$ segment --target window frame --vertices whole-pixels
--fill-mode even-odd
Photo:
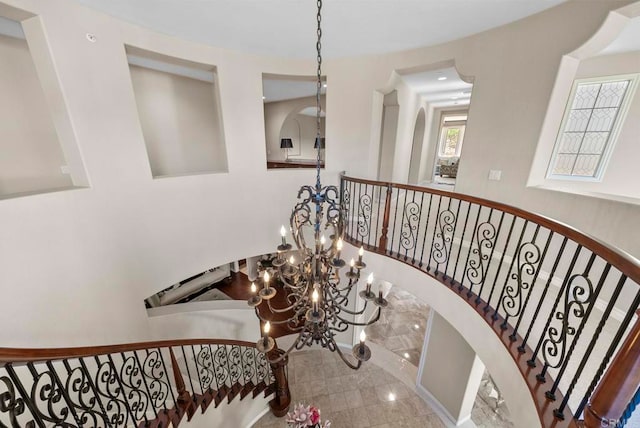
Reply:
[[[461,154],[461,149],[463,144],[466,131],[467,119],[463,120],[454,120],[446,121],[447,117],[468,116],[468,113],[452,112],[443,113],[441,121],[437,155],[438,158],[459,158]],[[455,155],[447,155],[443,154],[443,149],[446,142],[445,136],[448,128],[455,128],[460,127],[461,129],[458,144],[456,144]]]
[[[557,132],[553,150],[548,162],[546,174],[545,178],[552,180],[590,182],[602,182],[605,172],[610,160],[621,130],[627,116],[632,101],[635,95],[638,84],[640,73],[613,75],[574,79],[571,90],[563,111],[563,117]],[[599,160],[598,166],[593,176],[587,176],[556,174],[553,173],[553,167],[560,148],[561,141],[575,98],[578,86],[582,84],[590,84],[597,83],[601,84],[617,82],[629,80],[629,83],[615,118]]]

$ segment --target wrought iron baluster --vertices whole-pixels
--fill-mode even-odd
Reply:
[[[429,202],[427,211],[426,222],[424,229],[424,231],[422,247],[420,255],[420,261],[418,264],[419,268],[422,268],[423,264],[423,259],[426,251],[426,243],[428,231],[429,223],[431,215],[431,208],[432,204],[433,194],[429,194]]]
[[[377,189],[378,197],[378,206],[376,218],[375,237],[374,244],[379,247],[378,250],[379,252],[383,252],[385,248],[380,248],[379,243],[380,242],[379,237],[380,232],[381,234],[379,222],[380,224],[380,216],[382,196],[382,186],[378,186],[374,189]]]
[[[148,407],[149,397],[140,390],[140,387],[142,383],[141,379],[136,380],[137,374],[142,378],[144,377],[136,368],[135,355],[135,351],[133,351],[134,357],[126,357],[124,353],[120,353],[122,360],[122,366],[119,371],[120,375],[119,377],[120,381],[123,386],[123,392],[128,400],[133,400],[135,395],[138,399],[132,403],[130,407],[134,414],[134,421],[138,421],[141,419],[139,415],[140,413],[145,423],[145,427],[149,425],[149,421],[146,414]],[[130,388],[127,394],[124,387]]]
[[[60,393],[64,400],[70,412],[78,427],[82,426],[82,423],[71,400],[67,390],[64,385],[59,376],[51,360],[50,360],[45,363],[50,372],[53,379],[58,386]]]
[[[30,396],[27,392],[25,387],[19,378],[13,367],[12,363],[6,363],[4,367],[9,375],[11,382],[5,381],[5,385],[9,386],[10,385],[15,386],[19,393],[24,404],[29,410],[35,422],[41,428],[45,427],[44,421],[40,413],[37,409],[36,403],[32,401]],[[24,412],[19,400],[15,397],[15,393],[11,394],[10,392],[4,394],[9,403],[13,403],[9,407],[9,411],[16,417]],[[34,421],[27,422],[27,427],[33,422]]]
[[[458,268],[459,264],[460,256],[462,252],[462,244],[464,241],[464,237],[466,233],[469,216],[469,214],[474,204],[467,202],[467,207],[465,215],[465,218],[462,230],[463,230],[462,235],[460,239],[461,243],[456,256],[456,261],[454,265],[454,270],[451,276],[449,282],[452,286],[456,280],[456,275]],[[459,204],[458,209],[461,209]],[[460,204],[462,203],[461,200]],[[464,268],[463,271],[464,273]]]
[[[390,253],[393,254],[393,250],[395,234],[396,230],[396,224],[398,216],[398,211],[400,204],[399,199],[400,201],[400,190],[397,190],[395,201],[395,205],[396,205],[395,211],[393,219],[393,225],[391,229],[392,236],[391,239],[391,243],[389,247],[390,249]],[[405,193],[405,198],[406,196],[406,191]]]
[[[476,217],[472,231],[471,239],[465,262],[463,266],[463,272],[466,272],[470,257],[473,246],[473,238],[476,234],[478,227],[479,219],[481,215],[483,206],[478,204],[478,209]],[[465,275],[463,275],[459,283],[459,288],[458,286],[459,291],[462,291],[464,287],[464,283]],[[462,251],[464,240],[464,231],[461,239],[458,256]],[[466,230],[466,223],[465,225],[465,232]]]
[[[576,262],[582,249],[582,245],[578,245],[575,251],[569,266],[567,270],[561,287],[555,300],[546,322],[543,332],[534,351],[532,356],[528,362],[531,366],[531,362],[535,363],[535,359],[542,346],[546,339],[547,332],[552,333],[556,330],[554,329],[550,331],[548,330],[553,318],[560,300],[570,280]],[[542,371],[536,376],[539,382],[544,383],[546,380],[546,373],[550,365],[545,360]]]
[[[436,237],[436,230],[440,221],[440,211],[442,200],[442,196],[438,194],[438,205],[436,211],[435,220],[432,234],[432,238],[429,253],[429,258],[427,263],[427,267],[426,269],[429,273],[432,267],[431,264],[432,257],[433,259],[434,248]]]
[[[415,265],[416,261],[416,252],[418,247],[419,237],[420,226],[422,217],[422,211],[424,199],[424,192],[421,192],[419,208],[419,213],[417,223],[416,225],[415,242],[413,250],[412,261],[412,265]]]
[[[187,359],[186,353],[184,349],[184,346],[180,346],[181,349],[185,365],[187,372],[187,376],[189,380],[189,383],[191,387],[191,397],[194,402],[196,401],[195,390],[194,386],[193,385],[193,380],[190,373],[188,358]]]
[[[564,237],[551,270],[550,272],[541,297],[538,302],[538,304],[533,315],[532,320],[524,337],[522,344],[518,348],[519,353],[525,353],[525,348],[535,323],[538,317],[539,312],[545,299],[551,283],[553,279],[567,244],[569,238]],[[536,365],[534,360],[530,360],[527,362],[530,367],[535,367]]]
[[[115,382],[118,386],[112,396],[110,396],[111,399],[107,405],[107,410],[110,410],[110,403],[112,406],[114,400],[119,404],[123,404],[129,416],[134,423],[138,421],[137,420],[127,398],[125,390],[120,378],[116,367],[110,354],[106,354],[107,360],[105,364],[109,370],[107,373],[108,377],[104,381],[111,384]],[[98,356],[95,356],[98,367],[102,366]],[[107,393],[111,394],[109,387],[109,385],[105,385],[107,388]],[[124,418],[123,423],[126,427],[127,420],[124,414],[125,420]],[[123,400],[117,400],[121,393]],[[96,375],[97,377],[100,373],[100,367]],[[118,422],[123,419],[119,418]],[[115,416],[119,416],[120,412],[119,413]]]
[[[447,274],[452,253],[455,242],[455,237],[458,224],[460,210],[462,201],[457,199],[458,205],[457,203],[456,214],[454,215],[455,221],[451,237],[451,244],[448,253],[446,262],[445,267],[443,271],[443,279],[447,279]],[[461,250],[464,240],[464,228],[463,233],[460,239],[460,243],[458,247],[458,256]],[[450,277],[453,282],[455,274],[455,267],[454,270],[454,274]],[[451,197],[448,203],[451,204]]]
[[[509,337],[511,341],[516,341],[518,331],[529,302],[531,296],[534,290],[540,272],[544,264],[549,246],[553,236],[553,231],[548,231],[550,232],[547,238],[542,254],[538,263],[538,266],[531,282],[531,287],[523,305],[520,316],[513,330],[513,333]],[[538,224],[538,228],[540,227]]]
[[[146,394],[154,414],[154,418],[157,419],[158,415],[155,404],[152,398],[152,395],[146,380],[145,373],[144,369],[139,359],[138,352],[135,350],[132,352],[141,374],[140,376],[147,392],[142,394]],[[145,420],[148,424],[146,413],[146,408],[145,411]]]
[[[482,300],[481,296],[484,290],[485,282],[490,270],[493,259],[494,251],[497,246],[505,214],[505,212],[501,212],[499,223],[494,237],[493,243],[490,254],[489,254],[487,266],[484,275],[480,284],[480,288],[474,303],[480,304]]]
[[[200,371],[198,367],[198,360],[195,353],[194,345],[188,345],[191,349],[196,373],[198,377],[198,383],[201,389],[201,395],[204,395],[203,383],[202,382]],[[195,389],[193,389],[193,393],[195,397]]]
[[[517,255],[519,250],[520,250],[524,234],[525,234],[529,221],[525,219],[521,232],[519,236],[514,255],[511,260],[500,295],[498,299],[498,303],[491,318],[494,320],[498,320],[498,313],[501,303],[504,308],[505,302],[504,298],[505,296],[505,292],[509,291],[508,287],[507,285],[514,265],[517,259]],[[506,322],[504,322],[500,325],[503,330],[507,328]],[[508,319],[508,315],[505,311],[505,321]],[[519,295],[520,289],[516,290],[518,297]]]
[[[610,344],[608,349],[602,361],[593,377],[591,382],[583,398],[574,415],[577,419],[581,416],[588,401],[597,385],[604,373],[610,361],[625,333],[640,303],[640,289],[636,294],[630,306],[613,339]],[[622,288],[627,279],[626,275],[622,274],[618,283],[618,287]]]
[[[486,313],[491,310],[491,300],[494,294],[495,289],[504,261],[504,259],[510,243],[511,237],[517,217],[512,215],[512,220],[509,229],[506,240],[503,247],[502,254],[500,260],[493,282],[490,292],[483,310]],[[498,300],[499,305],[500,300]]]
[[[580,324],[574,335],[564,360],[550,390],[545,393],[546,398],[556,401],[555,393],[562,378],[567,368],[567,366],[584,328],[602,288],[602,287],[612,265],[607,264],[601,275],[595,290],[589,294],[585,300],[579,301],[576,294],[580,292],[580,288],[576,287],[572,293],[570,289],[566,290],[573,295],[570,303],[579,303],[577,310],[570,311],[571,307],[565,307],[565,314],[568,322],[569,313],[573,311],[573,314],[581,319]],[[582,276],[587,281],[589,281],[588,276],[596,256],[592,254],[586,269]],[[573,385],[569,385],[569,388],[565,393],[568,397],[573,389]],[[585,312],[583,304],[589,304]],[[555,416],[562,419],[561,413],[560,416]],[[583,317],[579,317],[580,313]]]
[[[103,403],[100,395],[89,371],[86,365],[83,357],[79,357],[78,360],[83,371],[87,377],[87,381],[93,393],[96,400],[101,411],[104,416],[104,420],[108,427],[112,427],[113,425],[109,418],[105,407]]]
[[[576,345],[586,324],[586,323],[590,316],[593,308],[611,268],[611,264],[607,264],[604,268],[585,314],[582,318],[581,322],[567,353],[567,354],[561,367],[550,390],[545,393],[545,396],[549,399],[555,401],[556,399],[555,393],[558,387],[560,382],[563,377]],[[572,381],[569,385],[568,389],[564,392],[564,397],[563,402],[568,401],[569,398],[575,387],[575,382]],[[554,410],[554,415],[560,419],[564,419],[564,406],[562,406]],[[582,357],[581,363],[589,358],[589,354],[584,354]],[[592,258],[596,258],[594,254]]]
[[[173,402],[174,408],[177,408],[177,403],[178,405],[173,389],[169,380],[169,374],[164,358],[162,354],[162,348],[157,348],[162,366],[164,373],[167,378],[167,383],[170,394]],[[166,405],[165,408],[166,410]]]

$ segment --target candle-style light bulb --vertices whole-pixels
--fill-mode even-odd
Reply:
[[[358,262],[361,263],[362,263],[362,258],[364,254],[364,250],[363,246],[361,246],[358,252]]]
[[[268,321],[264,324],[263,329],[263,339],[266,345],[270,329],[270,322]]]
[[[254,281],[253,283],[252,281],[251,285],[250,290],[251,288],[251,293],[254,294],[257,292],[257,288]]]
[[[292,255],[289,260],[289,262],[292,266],[295,262],[295,259],[293,255]]]
[[[263,278],[265,285],[266,288],[270,287],[269,286],[270,276],[268,272],[269,271],[265,271]]]
[[[286,245],[286,230],[284,226],[285,225],[282,225],[280,231],[281,236],[282,240],[282,245]]]
[[[373,282],[373,273],[370,273],[368,277],[367,278],[366,293],[369,295],[371,291],[371,286]]]
[[[312,299],[314,315],[318,313],[318,303],[319,295],[317,290],[315,288],[312,294]]]
[[[355,263],[355,262],[353,258],[350,261],[350,273],[353,274],[353,270]]]
[[[342,249],[343,247],[343,242],[342,238],[339,238],[336,245],[337,250],[339,253]]]
[[[320,239],[320,242],[322,246],[324,246],[326,242],[326,240],[323,234]]]
[[[366,340],[366,334],[364,330],[362,330],[360,334],[360,344],[363,346]]]

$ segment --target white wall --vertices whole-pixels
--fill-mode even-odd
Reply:
[[[278,228],[288,218],[299,185],[313,183],[313,170],[266,172],[265,133],[262,93],[262,73],[303,75],[313,68],[313,61],[261,57],[209,47],[161,35],[99,14],[68,0],[5,0],[9,4],[37,14],[45,29],[34,62],[55,119],[68,115],[69,121],[57,130],[77,143],[78,155],[90,178],[90,188],[0,201],[0,223],[5,225],[0,242],[0,291],[7,304],[0,315],[4,328],[0,334],[2,346],[70,346],[146,340],[151,332],[142,299],[186,277],[227,262],[271,251],[278,240]],[[476,77],[463,157],[457,190],[511,203],[560,219],[640,255],[639,227],[630,227],[640,219],[638,208],[615,202],[526,188],[528,170],[561,56],[584,42],[598,27],[609,10],[622,2],[570,2],[516,23],[447,44],[388,55],[326,60],[324,70],[332,82],[327,98],[327,142],[340,142],[340,151],[328,147],[325,180],[335,182],[337,170],[361,177],[370,171],[369,160],[378,156],[370,151],[375,94],[387,86],[393,71],[454,58],[461,74]],[[125,53],[125,44],[217,67],[229,172],[152,180]],[[486,178],[489,169],[503,169],[503,181],[490,183]],[[96,35],[96,43],[87,41],[86,32]]]
[[[327,160],[334,170],[346,169],[350,175],[371,177],[369,165],[362,165],[356,159],[370,148],[371,113],[374,107],[375,91],[386,86],[394,70],[403,70],[453,59],[460,74],[474,77],[473,101],[470,108],[456,191],[501,201],[550,216],[622,248],[635,255],[640,255],[640,228],[623,225],[637,225],[640,218],[640,207],[618,202],[527,187],[527,181],[541,128],[562,55],[579,47],[597,30],[610,10],[629,3],[625,1],[571,1],[512,24],[442,45],[387,55],[340,59],[327,62],[325,68],[332,81],[331,92],[328,96],[327,138],[351,141],[340,153],[327,153]],[[502,170],[502,181],[488,181],[488,174],[491,169]],[[334,97],[330,94],[350,93],[350,97]]]
[[[72,187],[71,177],[60,170],[66,163],[44,94],[42,90],[26,40],[0,35],[0,102],[0,115],[2,123],[0,127],[0,198],[15,194]]]
[[[640,145],[638,141],[640,134],[640,94],[636,91],[630,103],[626,118],[622,124],[612,155],[606,168],[601,182],[586,182],[574,181],[570,183],[571,190],[613,195],[625,198],[637,198],[640,202],[640,189],[638,185],[640,181],[640,170],[637,166],[640,158]],[[640,73],[640,51],[620,54],[594,57],[581,61],[576,72],[576,79],[612,76],[617,75]]]
[[[148,68],[131,65],[130,70],[140,124],[142,128],[152,175],[156,177],[207,172],[227,172],[226,152],[220,119],[220,113],[215,107],[218,103],[216,97],[215,84]]]

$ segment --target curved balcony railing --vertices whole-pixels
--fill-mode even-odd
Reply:
[[[636,314],[640,301],[640,264],[636,259],[564,224],[511,206],[470,196],[428,188],[344,177],[341,181],[342,202],[348,211],[346,230],[347,240],[356,245],[389,256],[420,270],[446,285],[471,305],[495,331],[518,364],[538,409],[542,426],[548,427],[577,426],[577,422],[584,420],[587,427],[622,426],[623,414],[634,402],[633,398],[640,384],[640,340],[634,340],[640,329]]]
[[[49,426],[72,427],[157,427],[178,426],[185,416],[190,420],[199,408],[203,414],[209,408],[216,408],[225,398],[229,403],[236,397],[243,399],[247,396],[254,398],[263,393],[265,397],[277,393],[270,404],[274,413],[283,414],[288,406],[288,389],[284,375],[284,363],[277,366],[270,365],[264,355],[255,349],[255,343],[225,340],[188,340],[152,342],[96,347],[56,349],[18,349],[0,348],[0,427],[44,427]]]

